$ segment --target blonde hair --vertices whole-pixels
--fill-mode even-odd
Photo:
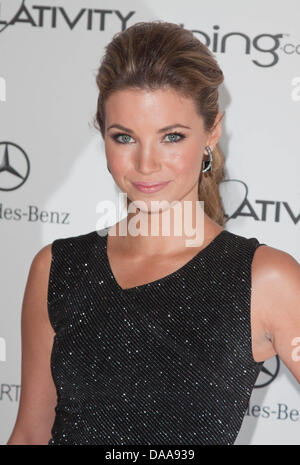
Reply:
[[[115,34],[110,42],[105,48],[105,53],[102,59],[97,73],[96,80],[99,91],[96,114],[94,120],[95,127],[100,130],[103,138],[105,130],[105,115],[104,105],[107,98],[115,91],[131,88],[155,90],[164,87],[172,88],[182,95],[193,99],[198,113],[203,118],[205,131],[209,131],[213,129],[219,109],[218,102],[218,87],[224,80],[223,73],[209,49],[194,36],[192,32],[174,23],[156,20],[149,22],[138,22],[124,31]],[[199,200],[204,200],[204,212],[222,227],[226,221],[219,189],[219,183],[224,179],[224,157],[218,143],[213,150],[212,170],[199,174],[198,194]]]

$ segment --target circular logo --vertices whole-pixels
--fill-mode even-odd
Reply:
[[[280,360],[277,354],[275,356],[270,359],[267,360],[263,365],[254,388],[261,388],[266,386],[273,382],[274,380],[277,376],[279,371],[280,365]]]
[[[11,142],[5,141],[0,143],[0,191],[9,191],[17,189],[24,184],[27,179],[29,175],[30,169],[30,164],[29,159],[27,155],[23,149],[18,145]]]

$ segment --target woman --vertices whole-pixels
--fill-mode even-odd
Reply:
[[[99,93],[96,120],[105,144],[108,168],[115,182],[131,203],[127,217],[112,227],[57,240],[40,250],[33,260],[25,292],[22,315],[22,387],[19,411],[14,430],[8,443],[35,444],[233,444],[239,432],[252,390],[264,361],[277,353],[300,383],[300,362],[292,355],[292,341],[300,335],[299,306],[300,271],[298,262],[289,254],[260,243],[256,238],[246,238],[224,230],[224,214],[218,188],[223,175],[223,158],[217,144],[221,135],[221,115],[218,108],[218,88],[223,80],[223,74],[212,54],[191,32],[171,23],[154,21],[147,23],[139,23],[116,35],[108,46],[97,74]],[[191,223],[199,234],[193,247],[186,245],[191,236],[185,227]],[[162,234],[162,224],[169,219],[168,234]],[[154,222],[158,228],[158,236],[149,232]],[[181,234],[174,234],[177,226],[184,226]],[[156,187],[143,186],[139,183],[156,183]],[[165,201],[160,210],[154,201]]]

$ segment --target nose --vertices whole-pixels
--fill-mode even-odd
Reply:
[[[159,155],[153,147],[143,148],[141,147],[136,154],[135,165],[137,171],[143,174],[147,174],[160,171],[161,169],[161,163]]]

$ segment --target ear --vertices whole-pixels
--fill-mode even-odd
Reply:
[[[209,145],[212,151],[217,144],[221,136],[222,132],[222,128],[221,124],[224,114],[225,113],[218,112],[217,117],[216,115],[215,121],[213,127],[209,133],[206,145]]]

